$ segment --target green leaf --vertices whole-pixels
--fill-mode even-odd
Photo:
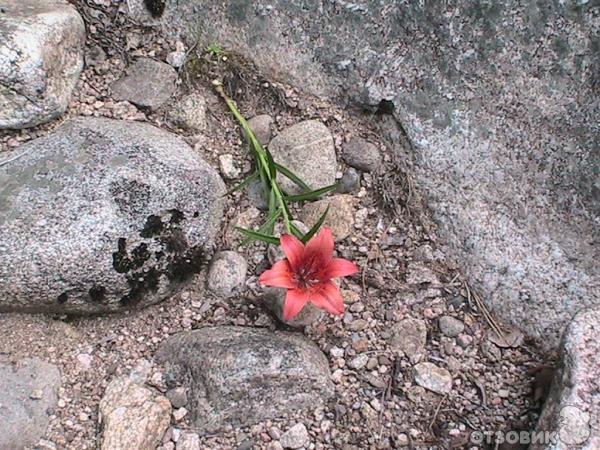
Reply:
[[[270,234],[273,234],[274,228],[275,223],[277,218],[284,212],[280,209],[276,208],[276,199],[275,194],[272,189],[269,193],[269,214],[270,219],[266,222],[269,223],[274,216],[276,218],[270,224],[264,231]]]
[[[267,159],[267,161],[271,179],[274,180],[276,176],[276,168],[274,160],[272,156],[272,155],[268,149],[264,149]]]
[[[290,170],[287,168],[277,163],[275,163],[275,168],[281,173],[292,181],[300,187],[305,191],[310,191],[311,189],[309,186]]]
[[[295,236],[299,239],[301,239],[303,238],[303,234],[291,221],[290,224],[290,230],[294,236]]]
[[[257,232],[262,234],[271,235],[273,234],[274,226],[277,220],[281,216],[282,212],[279,208],[265,223],[258,228]],[[252,240],[249,236],[240,244],[243,246],[248,244]]]
[[[289,195],[284,197],[286,201],[290,202],[294,202],[318,199],[320,196],[337,188],[337,183],[326,187],[311,191],[296,195]]]
[[[258,179],[260,174],[258,170],[257,170],[234,187],[225,193],[224,196],[230,195],[231,194],[242,189],[247,186],[253,181],[257,179]]]
[[[273,227],[277,220],[281,215],[282,214],[282,210],[281,209],[277,209],[277,211],[260,227],[258,231],[262,233],[266,233],[268,234],[273,232]]]
[[[280,244],[279,238],[261,233],[256,231],[240,227],[235,227],[239,232],[243,234],[249,238],[253,240],[257,240],[276,245]]]
[[[303,243],[307,243],[316,233],[323,224],[328,213],[329,209],[329,204],[326,209],[317,222],[301,239]]]

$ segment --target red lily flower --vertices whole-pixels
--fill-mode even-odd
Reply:
[[[304,307],[309,302],[333,314],[339,315],[344,312],[344,302],[338,287],[332,279],[351,275],[359,271],[357,265],[349,260],[333,257],[334,241],[331,228],[325,227],[305,245],[293,235],[283,234],[280,240],[281,246],[287,258],[276,262],[271,269],[264,272],[259,279],[260,283],[266,286],[280,287],[288,289],[285,300],[283,315],[286,321],[293,319]]]

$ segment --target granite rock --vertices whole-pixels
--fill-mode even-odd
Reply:
[[[218,174],[182,140],[176,136],[147,124],[103,119],[80,119],[70,121],[46,136],[29,142],[16,150],[17,158],[0,167],[0,267],[0,311],[38,311],[87,314],[140,307],[160,301],[179,290],[200,268],[204,253],[211,246],[221,218],[224,185]]]
[[[171,337],[161,345],[156,356],[157,360],[166,366],[168,376],[173,382],[186,385],[190,394],[188,406],[191,426],[196,432],[216,432],[226,426],[241,427],[251,425],[270,418],[276,418],[290,411],[312,410],[327,401],[334,394],[327,358],[317,347],[301,335],[260,329],[239,327],[210,327],[182,333]]]
[[[30,127],[52,120],[66,111],[84,63],[85,25],[77,10],[67,2],[62,0],[8,0],[2,2],[0,16],[0,129]]]

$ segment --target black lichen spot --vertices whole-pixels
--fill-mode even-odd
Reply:
[[[158,18],[162,16],[164,12],[166,4],[165,0],[144,0],[144,3],[147,9],[154,18]]]
[[[144,227],[140,233],[141,237],[150,238],[155,236],[161,233],[164,229],[164,225],[160,217],[155,215],[151,215],[147,217]]]
[[[90,288],[88,292],[90,297],[92,301],[97,303],[102,302],[102,301],[105,297],[106,293],[106,288],[103,286],[99,285],[95,285]]]
[[[377,114],[382,115],[386,114],[389,115],[393,114],[395,107],[395,106],[392,100],[382,99],[379,103],[376,113]]]
[[[155,251],[155,257],[157,261],[160,261],[165,255],[165,253],[161,251],[157,251],[156,253]]]
[[[133,269],[137,269],[143,266],[143,265],[150,257],[150,253],[148,250],[148,246],[144,243],[140,243],[137,247],[133,249],[132,254],[131,263]]]
[[[119,273],[126,273],[131,269],[130,264],[129,258],[127,257],[126,244],[126,238],[118,238],[118,251],[113,253],[113,268]]]
[[[200,212],[196,211],[193,213],[193,217],[195,218],[199,217],[199,213]]]
[[[200,271],[204,254],[203,250],[200,246],[196,246],[189,249],[186,253],[170,263],[167,269],[167,276],[171,281],[182,282],[187,280]]]
[[[174,224],[179,224],[181,221],[185,219],[185,214],[179,210],[175,209],[168,210],[171,215],[170,221],[169,223],[173,225]]]
[[[156,291],[159,285],[160,273],[156,268],[152,268],[146,272],[136,272],[128,275],[127,280],[130,289],[128,293],[120,299],[120,304],[123,306],[132,306],[140,302],[145,294],[150,291]]]
[[[58,296],[57,301],[60,304],[64,304],[68,299],[68,295],[65,291]]]
[[[132,250],[130,258],[127,252],[126,238],[120,238],[118,241],[118,251],[113,253],[113,268],[119,273],[125,273],[141,268],[144,264],[151,256],[147,244],[143,243],[140,244]]]
[[[183,232],[179,229],[171,230],[171,233],[161,238],[161,241],[164,245],[167,252],[172,253],[181,253],[186,250],[189,246],[186,238]]]

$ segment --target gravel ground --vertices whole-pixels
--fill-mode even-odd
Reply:
[[[0,132],[0,152],[8,151],[26,141],[44,135],[67,118],[80,115],[146,121],[179,134],[216,168],[219,155],[231,154],[240,172],[237,182],[251,171],[251,161],[239,130],[222,101],[213,93],[209,80],[220,77],[246,117],[270,113],[277,131],[305,119],[320,119],[333,133],[338,159],[346,138],[359,135],[376,144],[384,156],[380,172],[363,174],[360,189],[352,194],[355,198],[353,234],[336,246],[340,256],[357,261],[363,272],[341,283],[349,307],[344,317],[325,316],[303,331],[327,355],[337,393],[325,408],[272,421],[201,438],[202,449],[278,448],[280,436],[297,422],[305,425],[311,438],[309,448],[396,448],[402,446],[429,448],[467,448],[471,431],[532,430],[537,418],[544,385],[535,385],[536,376],[550,361],[538,352],[529,341],[499,342],[458,271],[441,250],[433,227],[407,204],[407,188],[381,192],[389,177],[403,177],[385,144],[378,139],[377,125],[383,118],[376,114],[341,108],[266,79],[234,55],[211,55],[202,48],[189,49],[188,64],[179,70],[178,97],[191,90],[204,95],[207,105],[207,130],[198,136],[173,127],[167,119],[170,104],[156,111],[142,110],[127,102],[111,100],[108,85],[121,75],[129,60],[141,55],[165,61],[167,55],[183,45],[130,21],[121,8],[106,1],[80,1],[76,3],[86,20],[88,31],[88,62],[66,115],[62,119],[32,129]],[[127,374],[144,359],[151,361],[157,346],[171,334],[210,325],[237,325],[285,329],[261,303],[262,290],[257,284],[257,276],[269,266],[264,245],[254,244],[241,249],[249,264],[245,293],[223,301],[204,291],[204,271],[186,290],[159,305],[118,316],[78,318],[9,314],[0,315],[0,352],[15,360],[34,355],[59,366],[63,377],[59,403],[52,415],[46,439],[62,449],[95,449],[98,441],[98,404],[109,381],[116,375]],[[258,225],[264,219],[244,191],[229,197],[219,249],[236,249],[241,237],[230,227],[234,224]],[[424,369],[425,385],[432,375],[424,361],[435,365],[442,378],[451,376],[451,383],[435,393],[417,384],[415,374]],[[153,367],[150,384],[165,390],[161,367]],[[187,428],[185,417],[178,422],[172,418],[172,427]],[[338,178],[347,168],[339,162]]]

